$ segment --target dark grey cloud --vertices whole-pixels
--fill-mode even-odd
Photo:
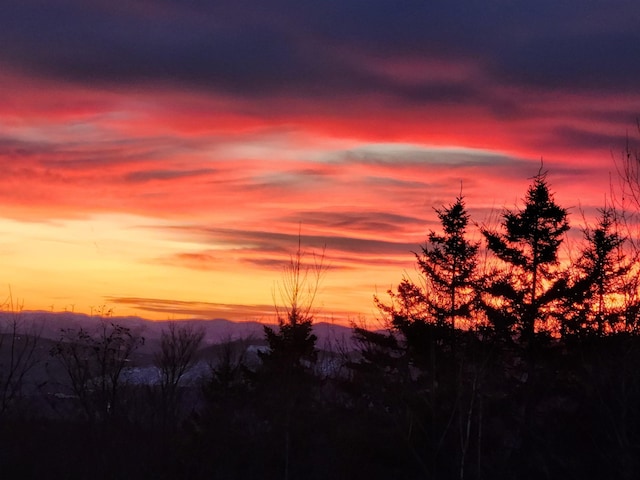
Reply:
[[[7,136],[0,136],[0,157],[6,159],[10,159],[18,161],[24,161],[40,155],[51,153],[54,147],[42,142],[29,142]]]
[[[444,2],[373,0],[310,1],[276,0],[272,2],[253,0],[226,2],[194,1],[141,1],[136,8],[104,2],[7,0],[0,7],[0,62],[36,73],[89,84],[118,85],[165,83],[225,92],[249,98],[265,98],[275,94],[339,99],[350,95],[380,93],[408,103],[474,103],[503,112],[517,110],[517,102],[507,103],[491,94],[486,82],[495,87],[511,85],[535,86],[545,89],[593,89],[635,91],[640,70],[640,31],[637,27],[640,7],[636,1],[620,0],[608,2],[586,1]],[[482,80],[472,77],[455,81],[419,79],[402,81],[369,69],[368,62],[387,59],[434,60],[475,63],[487,78]]]
[[[329,56],[323,61],[321,53],[307,51],[295,41],[291,33],[264,22],[248,21],[246,17],[234,18],[233,11],[228,12],[214,7],[189,15],[178,15],[167,17],[152,17],[115,10],[93,10],[87,4],[70,2],[45,4],[32,2],[8,3],[0,12],[1,38],[5,47],[0,54],[0,58],[29,70],[73,81],[105,85],[121,84],[170,83],[225,91],[230,93],[257,96],[312,89],[329,80],[331,88],[339,88],[341,83],[357,81],[352,70],[349,75],[337,75],[338,71],[349,70],[349,65]]]
[[[392,178],[388,176],[366,176],[362,178],[363,185],[375,188],[389,188],[398,191],[403,191],[408,192],[418,190],[424,190],[433,187],[442,186],[435,183],[429,183],[417,181],[397,179],[398,178]]]
[[[546,89],[624,91],[634,91],[637,87],[637,80],[640,75],[640,63],[631,59],[640,58],[640,36],[637,32],[601,33],[586,32],[579,35],[564,37],[556,34],[549,38],[533,39],[520,45],[503,48],[503,55],[496,57],[495,73],[503,80],[518,84],[535,86]]]
[[[281,272],[291,267],[291,258],[259,258],[247,257],[241,261],[254,265],[258,267]],[[352,268],[335,262],[336,258],[332,257],[331,263],[323,263],[322,268],[323,271],[337,271],[348,270]],[[316,257],[319,263],[320,258]],[[311,264],[313,264],[313,259],[311,259]]]
[[[274,307],[271,305],[247,305],[231,304],[208,302],[186,301],[167,299],[136,297],[117,297],[109,296],[104,298],[111,304],[120,304],[129,306],[144,311],[159,313],[165,313],[169,319],[172,315],[187,315],[196,318],[230,318],[235,319],[242,318],[271,317],[274,313]]]
[[[357,254],[405,254],[415,249],[415,244],[409,243],[344,236],[320,235],[305,235],[303,231],[299,237],[297,231],[290,234],[267,231],[259,231],[236,229],[196,227],[186,227],[180,226],[173,229],[186,235],[193,235],[206,243],[207,240],[217,245],[224,244],[230,248],[267,253],[289,254],[295,250],[299,240],[306,249],[318,251],[326,247],[327,250],[345,252]]]
[[[199,169],[195,170],[142,170],[129,173],[125,176],[125,181],[133,183],[140,183],[159,180],[172,180],[184,178],[198,177],[207,175],[217,172],[213,169]]]
[[[62,179],[66,174],[83,175],[95,175],[98,171],[103,178],[108,178],[112,181],[123,179],[129,183],[142,183],[153,180],[173,180],[181,178],[204,176],[219,171],[209,168],[180,170],[175,168],[157,168],[173,154],[192,151],[200,147],[199,141],[173,137],[147,137],[131,139],[121,138],[93,141],[79,134],[72,141],[68,140],[68,134],[59,139],[54,132],[47,135],[42,135],[43,139],[27,139],[8,134],[0,135],[0,156],[5,162],[5,174],[17,174],[21,172],[31,175],[55,175]]]
[[[369,232],[387,232],[408,226],[421,226],[425,224],[426,220],[411,216],[407,216],[383,212],[373,212],[369,211],[357,212],[331,212],[309,211],[295,213],[281,218],[278,220],[294,223],[298,222],[302,225],[314,227],[323,227],[345,229],[352,231]]]
[[[560,145],[568,143],[575,145],[579,145],[584,149],[601,149],[614,151],[621,150],[627,142],[627,137],[623,134],[608,134],[596,131],[576,128],[567,126],[563,126],[556,129],[552,132],[555,138],[551,139],[546,143],[549,145]]]

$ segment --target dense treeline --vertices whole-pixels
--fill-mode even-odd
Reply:
[[[604,207],[594,225],[583,227],[580,242],[570,235],[568,210],[557,204],[542,171],[533,178],[519,209],[505,210],[497,226],[474,225],[461,195],[450,205],[437,210],[441,228],[428,234],[426,243],[415,256],[420,280],[405,279],[385,298],[375,298],[386,327],[375,331],[353,326],[354,349],[345,343],[321,350],[313,331],[313,301],[324,270],[321,256],[308,264],[299,245],[283,277],[277,328],[265,327],[263,344],[252,358],[246,342],[236,339],[217,346],[217,359],[197,382],[184,382],[202,353],[203,331],[173,323],[163,334],[155,358],[158,380],[147,384],[130,382],[124,373],[145,340],[106,315],[97,331],[67,329],[48,349],[48,360],[65,374],[68,395],[37,401],[37,391],[25,392],[21,387],[37,361],[38,333],[19,331],[18,316],[1,337],[0,406],[0,465],[4,478],[136,478],[437,479],[640,478],[640,301],[637,281],[639,262],[628,228],[614,208]]]

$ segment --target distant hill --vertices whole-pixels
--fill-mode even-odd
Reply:
[[[128,328],[145,339],[144,345],[137,349],[131,357],[131,362],[122,374],[126,381],[136,384],[151,384],[158,380],[157,368],[153,366],[156,353],[160,351],[160,340],[162,331],[168,328],[169,321],[152,321],[137,317],[119,317],[105,318],[69,312],[24,311],[17,314],[9,312],[0,312],[0,345],[10,345],[12,332],[5,330],[14,318],[18,321],[18,345],[32,335],[39,337],[34,354],[34,367],[30,369],[25,379],[23,392],[31,396],[44,395],[48,398],[52,395],[69,394],[68,377],[61,362],[49,353],[61,337],[61,330],[68,329],[78,330],[82,328],[90,334],[97,332],[101,321],[108,321]],[[198,355],[200,359],[184,378],[189,381],[210,373],[210,365],[218,362],[226,344],[245,352],[245,361],[249,364],[258,364],[257,352],[265,347],[264,324],[257,322],[235,322],[225,319],[197,320],[177,320],[177,323],[205,329],[204,342]],[[319,368],[330,368],[333,357],[352,350],[353,346],[350,328],[338,325],[320,322],[314,325],[314,333],[318,336],[317,347],[321,352]],[[0,366],[9,362],[9,349],[0,347]]]
[[[68,312],[22,311],[17,318],[22,325],[21,331],[34,331],[44,339],[58,340],[62,329],[76,329],[83,328],[91,333],[97,329],[100,321],[105,321],[104,317]],[[195,319],[191,320],[176,320],[181,324],[192,325],[205,330],[204,346],[216,344],[230,340],[245,339],[260,343],[264,336],[264,324],[255,321],[241,322],[236,322],[225,319],[216,319],[206,320]],[[169,321],[153,321],[133,316],[126,317],[113,317],[106,320],[125,326],[145,338],[145,344],[141,351],[148,353],[156,351],[162,331],[167,328]],[[337,342],[342,346],[351,346],[351,328],[339,325],[323,322],[314,323],[314,332],[318,339],[317,346],[321,349],[328,349]],[[0,323],[4,324],[3,320],[10,320],[15,314],[10,312],[0,312]]]

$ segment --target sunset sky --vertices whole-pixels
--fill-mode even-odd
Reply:
[[[542,159],[558,203],[570,209],[575,224],[604,204],[626,139],[637,140],[636,120],[640,114],[640,4],[635,0],[532,1],[212,0],[3,0],[0,4],[0,256],[3,292],[23,301],[25,309],[86,312],[106,304],[117,315],[137,315],[152,319],[209,318],[273,321],[273,290],[301,232],[302,247],[319,252],[325,245],[327,270],[318,299],[318,319],[337,322],[376,317],[372,297],[415,273],[413,253],[437,225],[433,208],[453,202],[461,187],[475,221],[486,221],[490,211],[517,205]]]

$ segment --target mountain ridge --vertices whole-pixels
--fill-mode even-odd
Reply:
[[[19,332],[28,334],[32,333],[43,338],[59,340],[62,330],[71,329],[76,330],[81,328],[91,333],[98,328],[100,322],[106,322],[118,324],[131,329],[136,334],[145,337],[145,350],[154,349],[159,343],[162,331],[166,329],[171,320],[150,320],[136,316],[127,316],[91,315],[83,313],[67,312],[52,312],[37,310],[26,310],[18,312],[0,311],[0,322],[5,325],[13,320],[17,321],[19,325]],[[254,321],[235,321],[223,318],[193,319],[176,320],[172,322],[199,328],[203,328],[205,332],[204,345],[210,345],[243,338],[258,343],[264,336],[264,327],[277,327],[277,324]],[[314,322],[314,333],[318,338],[317,346],[320,348],[334,342],[351,343],[352,328],[345,326],[327,322]]]

